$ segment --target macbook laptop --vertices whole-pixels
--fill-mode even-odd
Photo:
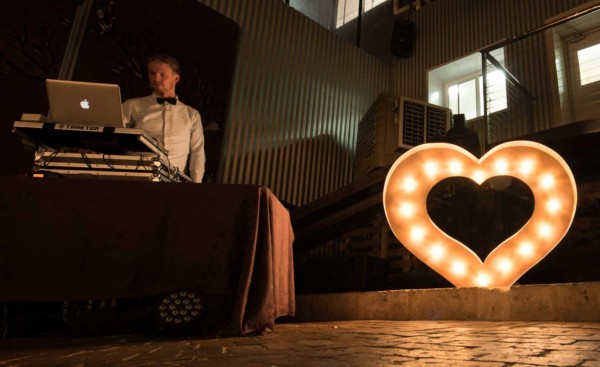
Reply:
[[[78,125],[112,127],[124,127],[120,91],[119,85],[113,84],[108,84],[73,81],[47,79],[46,84],[50,108],[51,120],[57,124]]]

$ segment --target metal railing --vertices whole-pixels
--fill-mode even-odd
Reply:
[[[483,100],[484,116],[475,123],[484,151],[489,147],[503,141],[515,139],[564,125],[590,120],[600,119],[600,4],[555,21],[527,33],[499,42],[480,50],[482,56]]]

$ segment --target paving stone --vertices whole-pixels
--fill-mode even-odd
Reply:
[[[415,321],[361,320],[355,321],[292,323],[277,324],[274,333],[248,337],[192,337],[152,338],[135,335],[78,338],[68,337],[0,338],[0,367],[29,367],[34,366],[87,367],[106,366],[123,367],[176,366],[180,367],[209,366],[291,367],[298,366],[449,366],[505,367],[562,366],[600,367],[600,323],[571,322]]]

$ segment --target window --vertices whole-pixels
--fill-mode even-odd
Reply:
[[[338,28],[354,19],[358,17],[359,0],[338,0],[338,6],[337,15],[336,28]],[[378,5],[383,3],[387,0],[363,0],[363,13],[368,11],[372,9]]]
[[[577,57],[578,61],[581,85],[582,86],[599,81],[600,81],[600,43],[592,46],[577,51]]]
[[[459,83],[449,85],[446,90],[447,90],[448,107],[452,110],[453,114],[464,114],[467,120],[477,117],[480,113],[478,107],[479,101],[477,97],[478,93],[477,89],[479,86],[477,82],[477,78],[473,78]]]
[[[429,103],[440,105],[450,108],[453,114],[464,114],[467,121],[484,115],[484,88],[480,54],[476,53],[440,67],[434,69],[429,72]],[[502,70],[490,70],[487,75],[487,86],[486,91],[488,112],[493,113],[507,108],[506,80]],[[503,50],[494,56],[502,64],[504,56]]]
[[[487,91],[488,112],[492,113],[506,109],[508,105],[507,100],[506,79],[503,72],[500,70],[494,70],[487,74]],[[483,115],[483,92],[482,92],[480,97],[482,108],[480,115]],[[483,91],[483,77],[480,77],[480,83],[482,91]]]

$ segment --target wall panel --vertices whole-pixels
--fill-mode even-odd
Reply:
[[[282,200],[298,206],[314,200],[350,182],[353,176],[353,159],[357,125],[362,116],[380,92],[389,92],[391,88],[391,67],[358,49],[279,0],[199,0],[237,22],[241,27],[237,64],[218,181],[227,183],[259,184],[268,186]]]

